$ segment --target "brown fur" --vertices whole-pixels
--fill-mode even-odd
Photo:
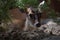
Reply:
[[[10,12],[12,19],[13,25],[17,25],[17,27],[18,27],[22,30],[24,27],[26,15],[27,14],[21,12],[21,10],[20,12],[18,8],[13,8],[15,9],[11,9]]]
[[[21,31],[24,30],[25,26],[26,16],[26,14],[21,12],[18,8],[13,8],[15,9],[12,9],[9,11],[11,15],[12,19],[12,24],[11,25],[13,28],[16,27],[20,29]],[[27,30],[31,31],[37,29],[34,27],[27,27]]]

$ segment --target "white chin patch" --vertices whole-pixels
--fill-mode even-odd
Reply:
[[[36,26],[36,24],[40,23],[38,22],[37,22],[33,25]]]
[[[35,25],[39,23],[37,19],[36,18],[34,25],[35,26],[37,26]]]

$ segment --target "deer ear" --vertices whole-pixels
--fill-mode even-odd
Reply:
[[[32,12],[31,8],[26,8],[25,11],[26,14],[32,14]]]

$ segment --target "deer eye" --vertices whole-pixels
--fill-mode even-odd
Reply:
[[[33,14],[31,14],[29,15],[31,19],[35,19],[35,15]]]

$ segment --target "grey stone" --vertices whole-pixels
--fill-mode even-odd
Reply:
[[[42,40],[60,40],[60,36],[52,36],[50,37],[45,38]]]

